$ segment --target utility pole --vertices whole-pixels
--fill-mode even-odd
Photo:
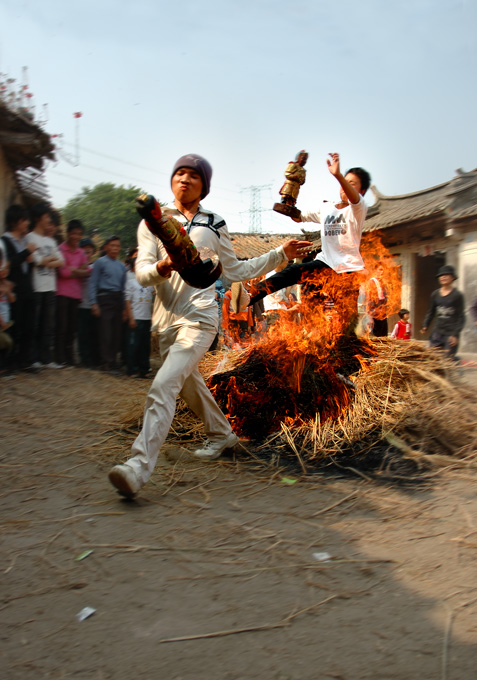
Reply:
[[[57,153],[61,156],[64,161],[75,167],[79,166],[80,157],[79,134],[79,119],[83,116],[83,112],[74,112],[73,117],[75,121],[75,135],[74,150],[73,154],[66,152],[63,147],[64,141],[64,137],[63,133],[50,135],[51,137],[55,139],[55,145]]]
[[[241,190],[250,192],[250,207],[248,211],[244,211],[249,214],[249,227],[248,229],[249,233],[261,233],[261,214],[263,210],[261,206],[261,194],[262,190],[269,190],[272,185],[252,185]]]

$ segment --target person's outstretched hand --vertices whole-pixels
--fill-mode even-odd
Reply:
[[[295,239],[291,239],[282,244],[286,256],[288,260],[291,260],[306,254],[306,250],[314,244],[309,241],[303,241]]]
[[[328,154],[332,160],[328,159],[327,158],[327,162],[328,168],[329,170],[332,175],[336,176],[341,173],[340,172],[340,158],[338,153],[330,153]]]

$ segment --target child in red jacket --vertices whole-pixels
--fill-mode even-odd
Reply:
[[[399,317],[400,317],[393,330],[391,337],[395,339],[410,340],[411,336],[412,327],[409,321],[410,314],[409,310],[405,309],[401,309],[398,313]]]

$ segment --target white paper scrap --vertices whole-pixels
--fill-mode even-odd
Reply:
[[[77,619],[81,622],[93,615],[96,611],[97,610],[91,607],[84,607],[77,615]]]

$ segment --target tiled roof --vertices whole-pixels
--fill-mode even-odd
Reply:
[[[468,217],[477,216],[477,203],[473,205],[460,210],[452,211],[452,216],[453,220]]]
[[[249,259],[263,254],[274,248],[278,247],[284,242],[289,239],[301,237],[296,234],[279,234],[243,233],[234,232],[230,234],[231,241],[238,259]]]
[[[450,203],[450,199],[446,192],[449,183],[445,183],[427,190],[404,195],[388,197],[383,195],[373,186],[372,190],[377,199],[375,204],[369,208],[364,231],[372,231],[389,227],[402,223],[415,221],[445,211]]]
[[[466,190],[477,187],[477,169],[470,172],[457,171],[457,175],[451,180],[442,184],[426,189],[405,195],[388,196],[382,195],[374,185],[372,189],[376,201],[368,210],[364,231],[372,231],[402,224],[416,222],[428,217],[440,215],[444,216],[449,215],[453,218],[474,215],[477,208],[476,205],[464,207],[459,206],[460,198]]]

